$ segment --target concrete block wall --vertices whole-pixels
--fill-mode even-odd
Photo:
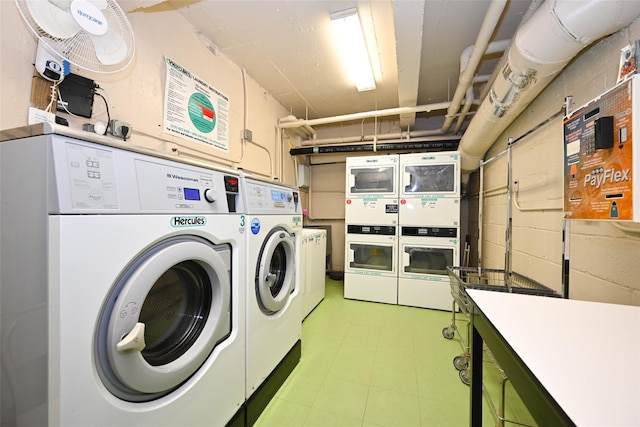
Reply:
[[[561,114],[517,143],[512,150],[513,179],[519,181],[518,203],[522,211],[513,206],[512,217],[512,270],[541,282],[557,291],[561,291],[563,200],[563,127]],[[640,305],[640,263],[640,225],[590,221],[571,221],[569,238],[570,252],[570,298],[623,304]],[[566,96],[572,96],[575,110],[615,85],[621,48],[631,41],[640,39],[640,19],[627,28],[594,44],[579,55],[563,71],[501,136],[487,154],[488,159],[506,149],[508,138],[517,138],[561,111]],[[482,266],[489,268],[504,268],[506,209],[506,191],[495,191],[484,196],[483,216]],[[506,157],[485,166],[485,191],[506,185]]]

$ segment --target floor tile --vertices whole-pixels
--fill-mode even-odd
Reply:
[[[371,384],[371,379],[374,363],[374,352],[362,352],[352,351],[350,352],[344,352],[340,354],[335,358],[327,376],[336,379],[341,379],[365,385]]]
[[[332,378],[327,378],[319,392],[317,397],[313,405],[314,409],[319,409],[329,413],[341,415],[347,417],[361,420],[364,414],[369,388],[367,385],[360,384],[350,381]]]
[[[376,350],[376,362],[379,364],[386,364],[391,367],[399,365],[404,366],[416,366],[417,360],[414,351],[413,346],[399,346],[391,344],[387,342],[380,342]]]
[[[416,396],[418,395],[418,389],[415,370],[415,366],[398,365],[394,366],[390,366],[386,364],[376,364],[373,370],[371,378],[371,386]]]
[[[320,409],[312,408],[305,422],[304,427],[358,427],[362,426],[362,421],[359,419],[350,418],[342,415],[329,412]],[[284,427],[287,425],[283,424],[279,427]]]
[[[288,401],[305,405],[311,407],[314,403],[325,381],[325,377],[321,375],[314,375],[314,372],[308,375],[294,371],[282,386],[278,392],[278,398]]]
[[[376,387],[370,387],[369,392],[364,419],[363,421],[384,427],[405,427],[420,426],[421,424],[418,396],[401,393]]]
[[[380,330],[379,339],[379,343],[382,344],[391,346],[413,348],[413,337],[415,332],[411,329],[415,328],[415,325],[408,325],[404,322],[396,322],[398,323],[384,325]]]
[[[456,399],[443,401],[424,398],[420,398],[420,411],[421,425],[433,427],[442,427],[465,426],[469,425],[469,403],[465,400]]]

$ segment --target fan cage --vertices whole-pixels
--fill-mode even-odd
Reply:
[[[107,8],[101,11],[104,15],[110,30],[118,34],[126,46],[127,54],[122,60],[114,64],[103,64],[96,55],[92,39],[83,31],[79,31],[72,37],[64,39],[55,37],[46,32],[32,17],[27,4],[27,0],[15,0],[18,10],[40,42],[44,44],[48,50],[61,58],[82,69],[99,73],[115,73],[123,70],[133,61],[135,45],[133,30],[124,12],[115,0],[106,0]]]

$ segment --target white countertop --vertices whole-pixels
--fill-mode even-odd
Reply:
[[[553,298],[468,289],[466,292],[524,363],[577,426],[640,426],[640,307]]]

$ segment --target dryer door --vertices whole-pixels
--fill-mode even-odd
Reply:
[[[270,231],[262,245],[256,268],[255,286],[257,300],[261,310],[266,314],[276,313],[285,307],[295,286],[294,282],[295,274],[295,236],[282,228],[276,227]]]
[[[181,236],[168,239],[154,246],[139,256],[120,276],[106,304],[99,322],[96,344],[97,367],[104,384],[115,395],[124,400],[140,402],[154,399],[170,392],[190,378],[202,365],[218,343],[228,337],[231,331],[231,248],[227,245],[214,245],[204,239],[194,236]]]

